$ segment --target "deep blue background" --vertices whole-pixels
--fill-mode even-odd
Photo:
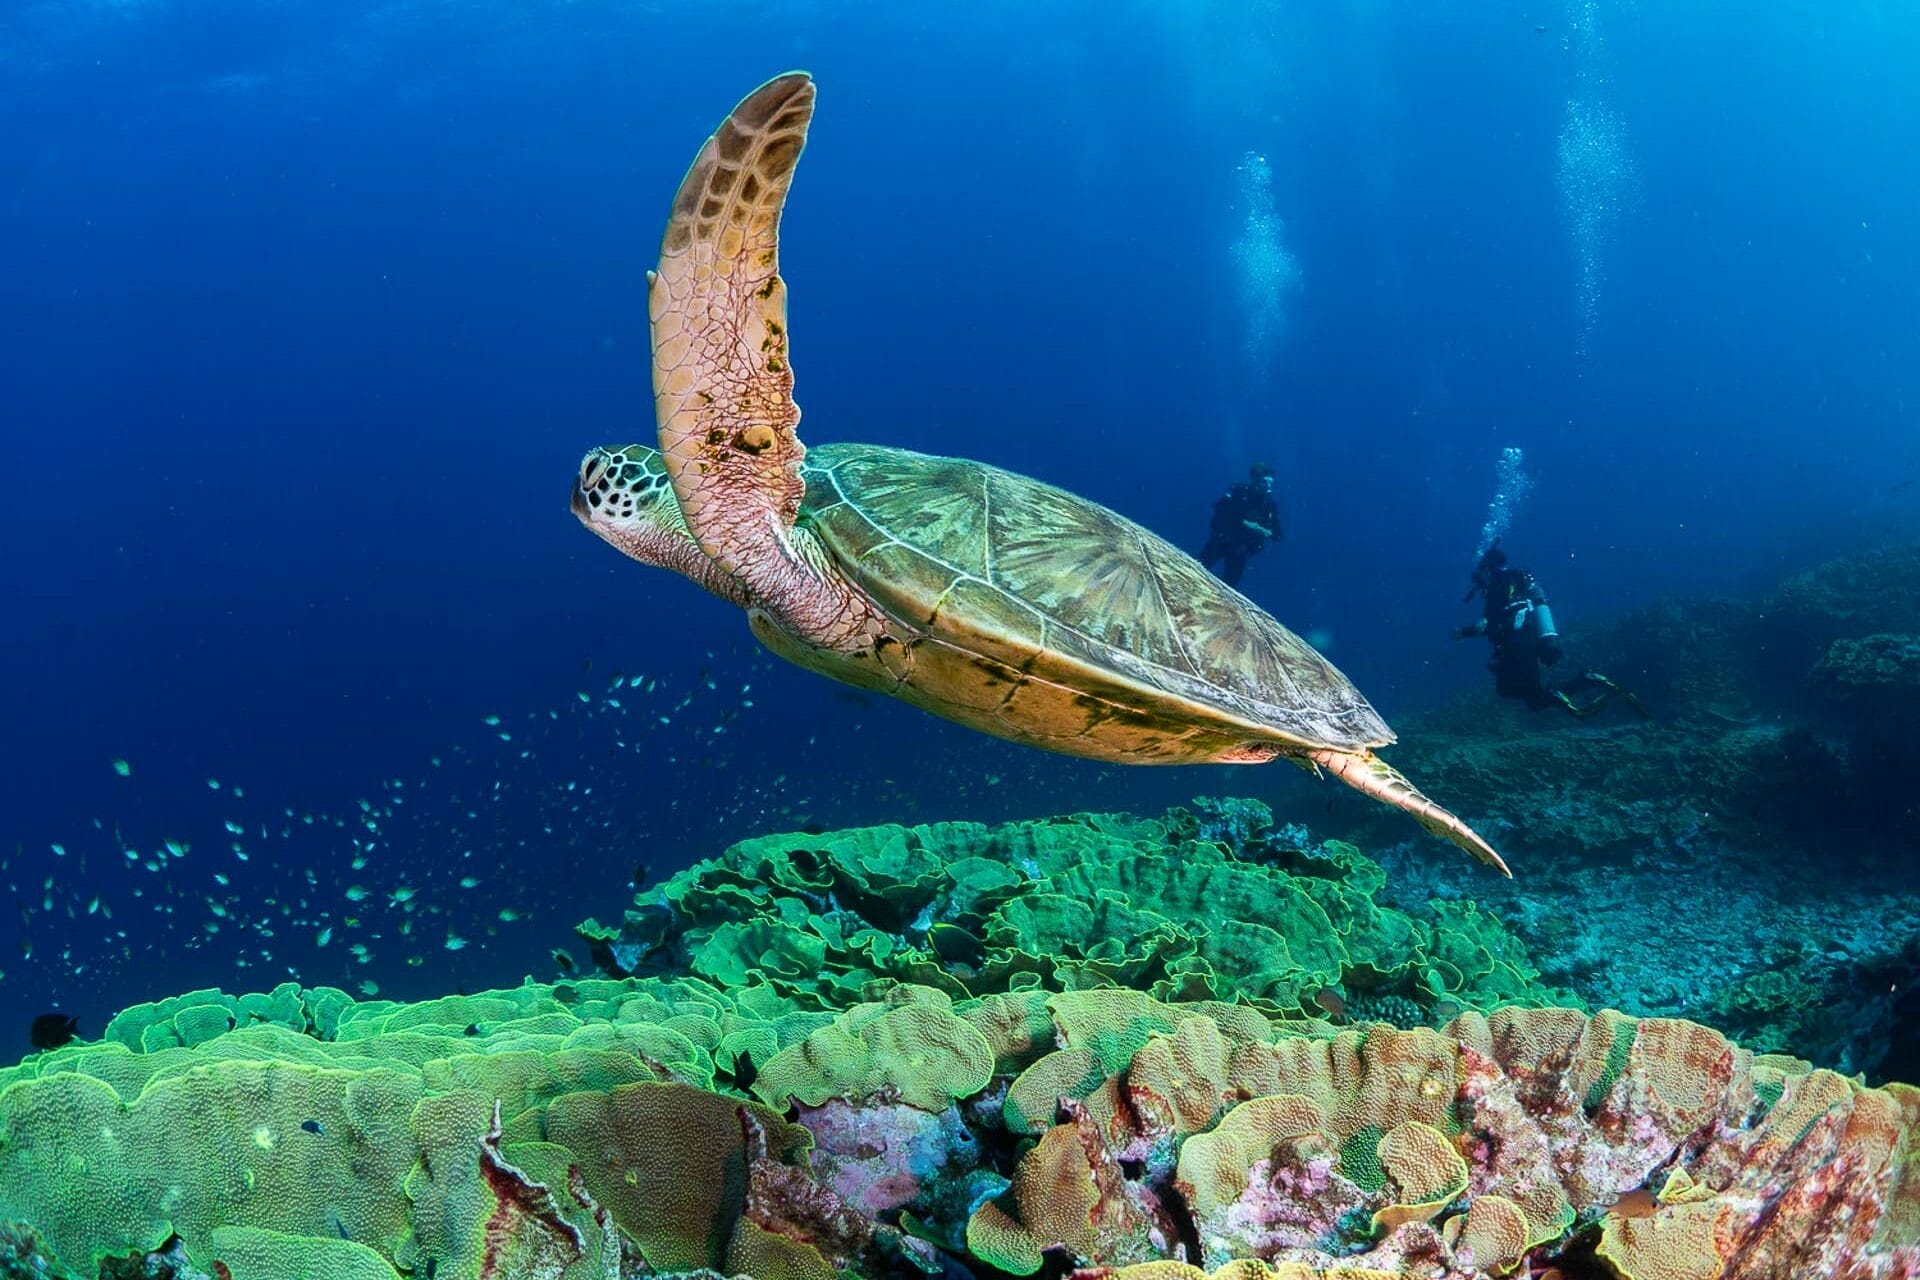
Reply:
[[[396,993],[515,981],[587,910],[616,915],[636,856],[668,866],[783,821],[998,816],[1174,798],[1227,782],[1191,771],[1144,778],[1019,753],[755,660],[740,617],[682,582],[621,561],[566,514],[565,488],[586,446],[651,435],[643,283],[673,186],[700,141],[737,97],[775,71],[807,66],[822,89],[783,244],[804,435],[968,454],[1070,486],[1189,544],[1213,495],[1255,454],[1278,465],[1288,538],[1249,574],[1247,589],[1297,630],[1325,632],[1333,657],[1391,717],[1480,678],[1480,654],[1447,642],[1500,446],[1524,445],[1538,488],[1508,542],[1551,588],[1564,625],[1668,592],[1748,588],[1823,556],[1915,532],[1920,336],[1920,19],[1908,4],[1055,4],[485,4],[135,0],[15,6],[0,21],[0,856],[35,955],[0,951],[4,1008],[103,1010],[197,984],[378,981]],[[1623,122],[1635,177],[1583,357],[1555,147],[1573,93],[1596,93]],[[1265,153],[1304,286],[1262,378],[1248,372],[1233,275],[1234,167],[1249,148]],[[346,870],[344,838],[295,833],[236,865],[218,824],[308,810],[342,815],[398,778],[418,797],[370,870]],[[430,885],[426,944],[387,937],[363,967],[309,944],[353,883]],[[648,671],[689,708],[622,749],[579,709],[612,669]],[[236,932],[204,935],[207,894],[285,908],[272,960],[235,973]],[[190,836],[194,850],[159,874],[120,864],[112,823],[139,849]],[[531,760],[480,721],[545,714]],[[468,848],[488,864],[476,906],[447,883]],[[480,923],[509,893],[535,917],[485,938]],[[1289,779],[1243,776],[1230,784],[1296,803]],[[425,764],[459,747],[460,786]],[[476,944],[444,951],[443,921]]]

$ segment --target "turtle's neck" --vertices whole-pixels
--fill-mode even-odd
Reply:
[[[704,553],[684,526],[669,528],[650,523],[625,526],[603,536],[625,554],[639,562],[677,572],[715,595],[741,608],[749,607],[749,597],[744,585],[719,567]]]

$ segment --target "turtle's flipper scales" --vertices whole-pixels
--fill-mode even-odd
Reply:
[[[805,141],[815,98],[813,82],[802,72],[770,80],[740,103],[703,147],[679,188],[649,287],[659,444],[686,524],[707,556],[735,575],[777,557],[784,530],[792,525],[804,494],[792,371],[788,358],[785,289],[778,272],[779,221],[791,178]]]
[[[1462,820],[1423,794],[1403,775],[1369,751],[1347,751],[1324,749],[1311,752],[1308,757],[1313,763],[1363,793],[1405,811],[1431,833],[1459,846],[1478,860],[1511,878],[1512,873],[1497,851]]]

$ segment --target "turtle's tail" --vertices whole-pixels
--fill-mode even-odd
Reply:
[[[1370,751],[1346,751],[1321,748],[1307,754],[1310,762],[1363,793],[1408,813],[1429,832],[1459,846],[1478,860],[1512,878],[1512,873],[1500,855],[1464,821],[1420,792],[1409,780]]]

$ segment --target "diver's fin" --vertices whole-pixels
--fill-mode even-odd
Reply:
[[[1328,748],[1307,753],[1311,762],[1362,793],[1407,812],[1429,832],[1454,844],[1511,879],[1512,871],[1493,847],[1458,817],[1423,794],[1407,778],[1370,751],[1346,751]]]
[[[1643,718],[1653,718],[1650,710],[1634,692],[1621,686],[1603,673],[1590,669],[1583,673],[1585,679],[1601,684],[1612,694],[1616,694],[1626,699]]]
[[[1651,711],[1635,693],[1621,686],[1603,673],[1593,669],[1589,669],[1582,672],[1582,681],[1602,686],[1603,692],[1584,707],[1579,706],[1568,694],[1561,690],[1555,690],[1554,695],[1572,715],[1583,718],[1599,710],[1615,696],[1623,697],[1644,719],[1653,719]]]
[[[1610,692],[1604,692],[1597,697],[1594,702],[1584,707],[1575,702],[1571,696],[1563,690],[1557,689],[1552,691],[1552,698],[1575,718],[1584,718],[1601,707],[1612,696]]]

